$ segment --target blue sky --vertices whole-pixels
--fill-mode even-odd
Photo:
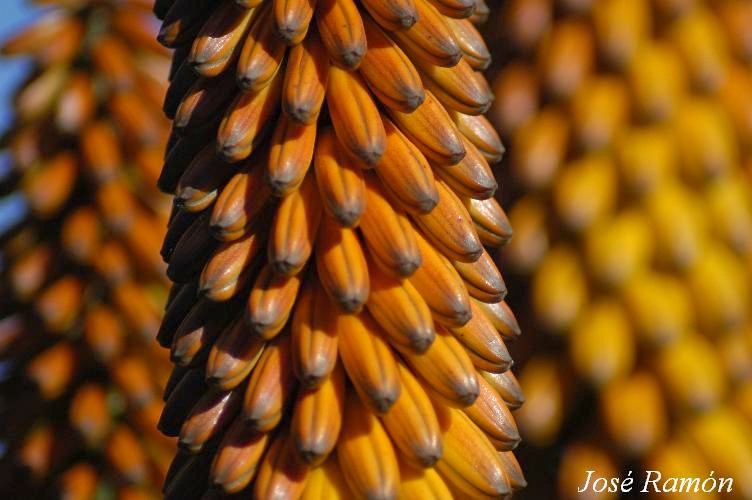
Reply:
[[[9,59],[0,58],[0,133],[6,129],[11,123],[12,113],[11,101],[14,91],[23,80],[30,67],[29,61],[17,58]],[[2,4],[2,15],[0,15],[0,42],[4,41],[11,35],[33,20],[38,10],[33,10],[28,4],[28,0],[0,0]],[[0,198],[0,235],[21,221],[24,217],[28,209],[25,199],[18,192]],[[0,152],[0,179],[9,171],[9,159],[6,152]]]
[[[28,61],[16,58],[10,59],[1,58],[0,63],[0,130],[5,130],[9,124],[12,117],[10,103],[14,90],[22,81],[27,72],[29,65]],[[1,0],[2,6],[2,15],[0,15],[0,41],[5,41],[8,37],[33,20],[38,10],[32,10],[28,0]]]

